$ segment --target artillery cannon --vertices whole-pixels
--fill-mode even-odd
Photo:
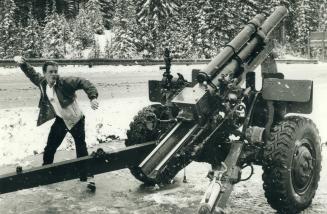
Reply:
[[[262,15],[257,15],[243,29],[203,70],[193,70],[192,82],[187,82],[181,75],[175,80],[170,72],[171,60],[168,49],[165,53],[165,71],[162,81],[149,81],[149,94],[150,100],[157,103],[141,110],[134,118],[127,133],[126,148],[112,153],[106,153],[102,149],[90,156],[23,171],[0,176],[0,194],[75,178],[79,177],[79,167],[85,166],[90,174],[98,174],[128,167],[137,179],[147,184],[169,183],[179,171],[193,161],[207,162],[213,166],[208,175],[210,182],[201,202],[198,213],[222,213],[235,183],[242,181],[241,177],[242,169],[254,164],[263,166],[263,186],[268,203],[280,213],[296,213],[305,209],[310,205],[317,189],[321,164],[320,138],[317,129],[312,121],[301,116],[289,116],[289,113],[309,114],[312,110],[313,82],[308,80],[285,80],[283,74],[278,72],[272,54],[273,45],[269,38],[270,34],[288,13],[285,7],[278,7],[267,19]],[[261,65],[262,70],[262,90],[256,90],[254,69]]]

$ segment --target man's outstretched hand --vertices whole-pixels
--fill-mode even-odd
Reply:
[[[93,99],[90,101],[91,107],[93,110],[94,110],[98,109],[99,105],[98,101],[96,100],[98,99]]]
[[[14,60],[17,64],[22,64],[26,61],[25,60],[22,56],[16,56],[15,55]]]

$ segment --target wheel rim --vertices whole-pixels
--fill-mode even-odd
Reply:
[[[308,188],[312,180],[314,173],[315,155],[314,150],[313,150],[309,140],[304,138],[305,139],[298,140],[296,143],[297,146],[295,150],[293,155],[292,170],[292,179],[293,187],[296,193],[300,195],[304,194]]]

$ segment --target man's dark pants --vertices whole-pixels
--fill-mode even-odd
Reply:
[[[76,149],[76,153],[77,157],[81,157],[89,155],[88,154],[88,153],[85,140],[85,118],[83,115],[83,118],[70,130],[67,128],[62,118],[58,117],[56,117],[55,121],[52,126],[48,137],[47,144],[44,150],[43,161],[43,165],[50,164],[54,163],[53,162],[55,153],[57,149],[60,145],[68,132],[70,132],[72,136],[74,139]],[[86,180],[86,174],[85,169],[81,171],[81,180]]]

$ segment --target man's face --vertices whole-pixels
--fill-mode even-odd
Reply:
[[[50,86],[53,86],[55,83],[58,77],[58,68],[57,66],[49,65],[48,65],[45,74],[44,72],[44,76],[47,82]]]

